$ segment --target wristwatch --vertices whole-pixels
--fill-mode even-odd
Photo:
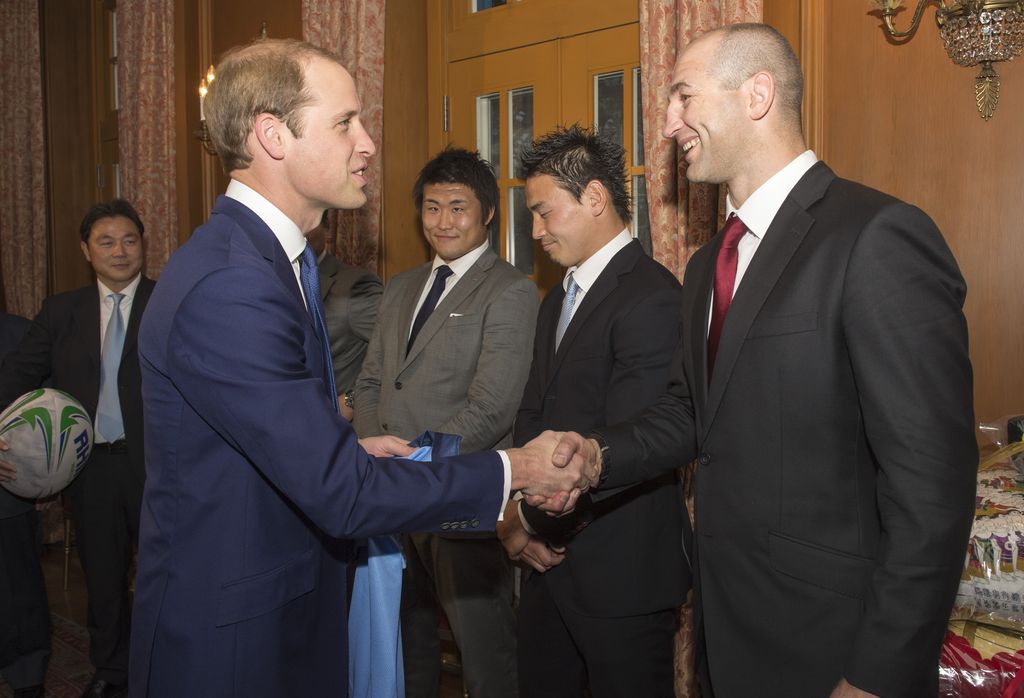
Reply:
[[[354,404],[353,393],[350,391],[345,391],[343,398],[343,402],[345,406],[350,408],[354,408]]]

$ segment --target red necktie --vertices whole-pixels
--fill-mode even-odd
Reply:
[[[715,359],[726,315],[732,300],[737,270],[738,254],[737,248],[739,241],[748,229],[736,214],[731,214],[723,230],[723,240],[717,256],[714,281],[714,294],[712,312],[708,335],[708,377],[709,383],[713,372]]]

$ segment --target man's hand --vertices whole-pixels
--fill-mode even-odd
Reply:
[[[588,464],[582,454],[565,446],[557,464],[553,459],[555,450],[559,445],[564,435],[558,432],[546,431],[521,448],[506,450],[512,466],[512,489],[522,490],[529,504],[553,511],[561,512],[571,510],[580,493],[597,483],[599,476],[599,463],[594,459]]]
[[[17,468],[14,464],[10,463],[5,460],[0,459],[0,482],[5,481],[11,481],[17,479]],[[2,438],[0,438],[0,451],[7,451],[9,447],[8,443]]]
[[[587,439],[575,432],[564,432],[552,455],[552,463],[557,467],[565,467],[575,459],[581,459],[581,470],[595,486],[599,480],[601,471],[601,452],[596,439]]]
[[[540,573],[546,572],[552,567],[561,563],[564,558],[564,549],[552,548],[539,538],[530,535],[525,529],[519,516],[519,503],[511,500],[506,507],[502,520],[497,525],[497,534],[511,560],[524,562]]]
[[[415,449],[408,445],[406,441],[392,435],[381,435],[359,439],[359,443],[366,452],[376,457],[402,457],[410,455]]]
[[[830,698],[879,698],[876,694],[868,693],[849,684],[844,677],[840,681],[830,694]]]

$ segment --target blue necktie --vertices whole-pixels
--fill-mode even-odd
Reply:
[[[96,426],[99,433],[107,442],[112,443],[120,439],[124,432],[117,384],[119,368],[125,340],[125,324],[121,313],[120,304],[125,296],[121,293],[111,293],[108,297],[112,299],[114,307],[107,325],[102,351],[99,400],[98,399]]]
[[[407,345],[407,355],[413,344],[416,337],[435,308],[445,288],[447,278],[454,273],[448,265],[442,265],[437,268],[433,283],[421,307],[414,320]]]
[[[568,282],[565,297],[564,297],[558,322],[556,329],[555,346],[556,351],[570,323],[577,293],[579,292],[579,287],[575,281],[571,272],[568,278]]]
[[[309,312],[320,340],[324,364],[323,368],[325,384],[330,394],[330,400],[337,410],[338,400],[328,333],[325,322],[318,277],[319,273],[315,255],[311,247],[307,243],[300,258],[300,277]]]

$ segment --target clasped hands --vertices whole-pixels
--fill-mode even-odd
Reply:
[[[563,514],[574,510],[579,495],[598,484],[601,470],[600,452],[594,439],[586,439],[574,432],[546,431],[522,447],[505,450],[511,464],[512,478],[511,488],[522,492],[528,504],[554,514]]]

